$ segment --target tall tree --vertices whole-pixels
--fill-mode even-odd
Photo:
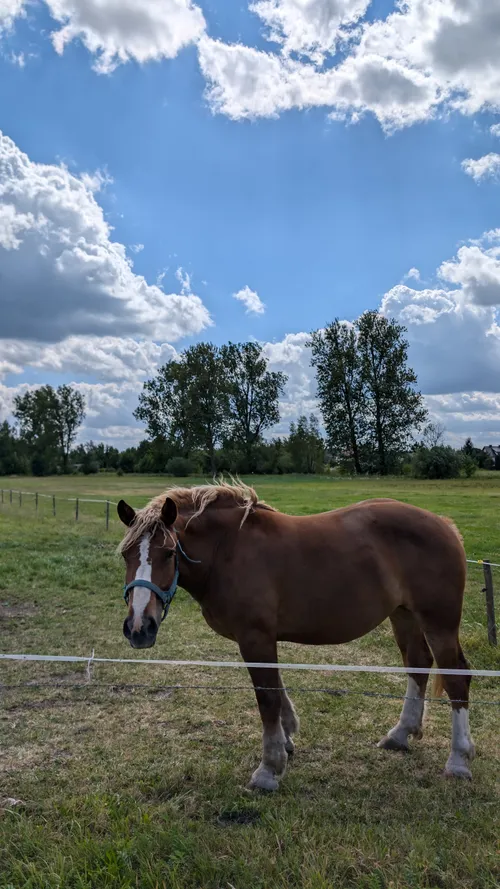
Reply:
[[[55,390],[51,385],[45,385],[15,398],[13,414],[19,424],[21,434],[32,450],[34,456],[40,461],[47,455],[49,460],[57,456],[61,461],[64,473],[68,470],[69,454],[85,414],[85,402],[80,392],[68,385],[62,385]]]
[[[152,438],[162,437],[175,444],[185,457],[195,448],[203,450],[207,457],[212,471],[216,470],[215,451],[227,431],[229,410],[228,401],[228,386],[219,347],[209,343],[201,343],[184,350],[179,361],[170,361],[159,370],[155,378],[145,383],[134,416],[146,424],[148,435]]]
[[[279,398],[283,393],[288,377],[280,372],[268,371],[268,361],[264,355],[262,346],[253,342],[236,344],[231,343],[222,347],[221,352],[229,401],[230,423],[230,433],[232,440],[240,446],[244,452],[247,464],[251,464],[252,450],[261,441],[263,432],[280,421]]]
[[[325,454],[324,441],[320,433],[318,419],[312,414],[309,419],[305,416],[300,416],[296,424],[292,422],[290,426],[290,432],[287,444],[288,450],[291,456],[293,465],[293,471],[300,473],[319,473],[323,471]]]
[[[364,396],[364,408],[376,457],[377,470],[384,475],[390,471],[392,458],[408,449],[415,431],[421,427],[427,417],[421,393],[416,389],[417,378],[414,372],[408,365],[408,343],[404,336],[406,329],[393,319],[388,319],[376,311],[367,311],[356,322],[358,337],[357,345]]]
[[[313,333],[310,343],[312,354],[312,365],[316,368],[317,390],[327,436],[329,450],[337,457],[350,456],[353,461],[356,473],[362,473],[361,454],[361,446],[365,430],[365,399],[360,358],[357,347],[357,336],[354,328],[336,319],[323,330],[319,330]]]

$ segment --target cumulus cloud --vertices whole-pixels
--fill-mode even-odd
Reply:
[[[112,231],[96,198],[96,189],[102,185],[102,177],[77,177],[63,166],[38,164],[32,161],[6,136],[0,133],[0,273],[2,284],[2,321],[0,337],[8,339],[30,339],[48,343],[61,341],[70,335],[109,336],[139,336],[174,341],[185,335],[198,333],[211,322],[209,314],[199,297],[183,288],[181,294],[167,294],[135,273],[124,245],[112,240]]]
[[[269,39],[282,45],[285,54],[296,53],[309,57],[320,64],[324,59],[325,53],[335,51],[338,42],[343,36],[342,28],[354,24],[364,15],[371,0],[258,0],[250,5],[250,9],[258,15],[269,30]]]
[[[0,37],[3,31],[7,31],[11,29],[14,23],[15,19],[24,14],[25,0],[0,0]]]
[[[482,109],[500,111],[500,6],[486,0],[408,0],[385,18],[373,21],[359,21],[368,4],[318,0],[261,0],[252,6],[270,28],[270,38],[281,43],[281,51],[269,53],[240,45],[228,45],[204,35],[199,43],[200,66],[208,84],[207,95],[213,109],[234,118],[274,116],[288,109],[321,106],[331,109],[332,117],[354,120],[370,111],[387,131],[433,118],[439,111],[456,110],[471,115]],[[339,28],[342,32],[343,58],[335,56]],[[310,61],[302,62],[289,57],[292,52],[309,56]],[[329,52],[330,67],[321,66],[325,52]]]
[[[257,293],[253,291],[247,285],[232,296],[233,298],[241,302],[246,307],[246,314],[263,314],[265,311],[265,305],[262,301]]]
[[[477,182],[487,178],[497,179],[500,175],[500,154],[496,153],[490,153],[477,159],[465,159],[462,163],[462,168],[466,174],[470,176]]]
[[[198,40],[205,28],[205,21],[201,9],[190,0],[92,0],[46,0],[51,16],[62,26],[52,34],[53,45],[58,53],[62,53],[67,45],[74,40],[80,40],[95,58],[94,67],[99,73],[110,73],[120,64],[132,60],[143,63],[158,59],[175,57],[182,48]]]

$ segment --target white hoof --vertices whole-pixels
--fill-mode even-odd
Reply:
[[[453,750],[449,757],[444,770],[444,776],[448,778],[459,778],[471,780],[472,778],[472,774],[468,764],[474,758],[474,745],[471,743],[471,750],[467,755]]]
[[[262,790],[270,792],[278,789],[279,783],[275,775],[268,769],[261,764],[255,772],[254,772],[248,785],[248,789],[253,790]]]

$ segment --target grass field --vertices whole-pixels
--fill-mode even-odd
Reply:
[[[354,694],[292,693],[302,721],[296,752],[277,795],[251,795],[243,789],[260,754],[260,721],[246,672],[137,666],[95,666],[92,683],[85,686],[85,670],[65,665],[0,663],[0,885],[0,889],[280,889],[496,889],[500,886],[500,707],[478,705],[471,707],[471,725],[478,753],[472,783],[447,781],[439,777],[451,743],[449,706],[431,705],[424,737],[408,756],[380,751],[374,745],[398,719],[400,701],[360,696],[364,690],[404,695],[404,677],[286,673],[289,687],[347,689]],[[106,533],[103,504],[81,504],[78,524],[74,520],[75,503],[64,503],[63,497],[126,499],[138,506],[169,484],[165,477],[100,477],[0,480],[1,487],[57,494],[57,517],[51,517],[52,501],[40,497],[36,516],[33,497],[5,496],[0,509],[0,652],[31,652],[132,657],[121,633],[123,569],[114,551],[122,529],[114,517]],[[500,561],[500,473],[455,482],[430,483],[407,480],[334,480],[326,478],[252,478],[260,496],[284,511],[305,515],[373,496],[393,496],[453,517],[463,534],[468,555]],[[150,656],[168,658],[235,659],[237,646],[214,635],[205,624],[196,604],[181,590]],[[399,655],[387,624],[362,640],[336,649],[281,645],[282,660],[400,664]],[[500,668],[500,651],[487,646],[482,570],[470,565],[462,634],[465,651],[474,667]],[[471,700],[500,700],[500,683],[474,680]],[[236,690],[165,689],[172,684],[238,686]],[[15,807],[1,802],[5,797],[22,801]],[[500,568],[494,577],[500,589]]]

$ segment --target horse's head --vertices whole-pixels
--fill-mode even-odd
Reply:
[[[178,577],[177,535],[173,527],[177,517],[177,507],[173,500],[167,496],[158,519],[152,526],[141,528],[137,512],[122,499],[118,504],[117,511],[120,519],[130,529],[125,538],[122,550],[126,565],[126,575],[124,594],[128,607],[128,614],[123,626],[123,632],[133,648],[143,649],[154,646],[159,626],[175,593]],[[136,523],[137,533],[132,532]]]

